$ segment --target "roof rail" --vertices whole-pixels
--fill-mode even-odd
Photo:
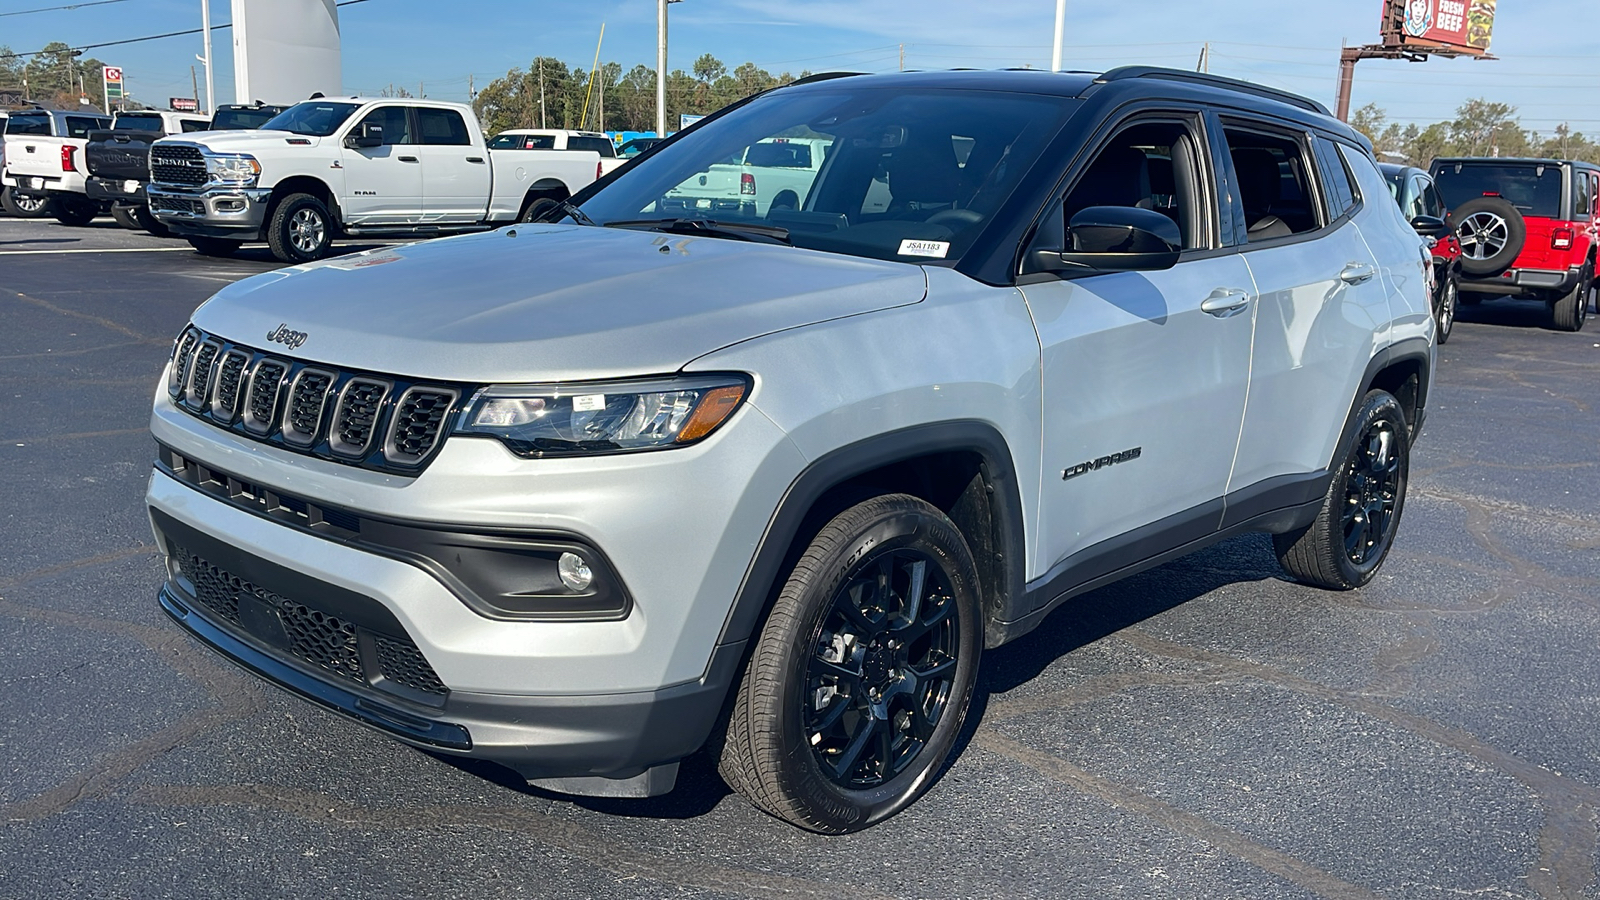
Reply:
[[[1107,71],[1096,79],[1099,84],[1136,78],[1149,78],[1192,83],[1252,94],[1327,116],[1332,113],[1322,104],[1299,95],[1286,91],[1232,78],[1169,68],[1145,66],[1124,66]]]
[[[779,87],[789,87],[814,83],[841,78],[858,76],[866,73],[844,71],[819,73],[800,78]]]

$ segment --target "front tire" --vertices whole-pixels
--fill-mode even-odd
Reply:
[[[274,255],[283,262],[294,264],[313,261],[327,255],[332,239],[333,226],[327,207],[317,198],[309,194],[299,193],[288,196],[278,204],[273,213],[267,231],[268,243]]]
[[[1459,298],[1459,291],[1455,277],[1447,277],[1447,281],[1442,290],[1440,301],[1435,313],[1437,342],[1440,346],[1447,343],[1452,330]]]
[[[139,227],[156,237],[171,237],[171,230],[153,214],[147,205],[140,205],[133,208],[133,215]]]
[[[1301,582],[1332,590],[1348,590],[1362,586],[1371,581],[1390,549],[1402,514],[1409,466],[1409,434],[1404,412],[1395,398],[1383,390],[1372,390],[1365,395],[1332,477],[1323,505],[1312,524],[1297,531],[1273,536],[1275,550],[1285,571]]]
[[[737,693],[720,754],[719,770],[727,782],[763,811],[814,832],[836,834],[859,831],[902,810],[931,786],[958,737],[972,696],[982,647],[979,587],[973,558],[960,532],[941,511],[916,497],[896,493],[871,499],[841,513],[821,530],[795,566],[761,632]]]

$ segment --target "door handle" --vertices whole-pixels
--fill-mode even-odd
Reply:
[[[1347,284],[1355,285],[1364,283],[1373,278],[1376,273],[1375,267],[1369,264],[1359,263],[1349,263],[1341,272],[1339,276],[1340,280]]]
[[[485,162],[483,157],[472,156],[474,157],[467,157],[466,160],[470,163],[474,163],[481,164]]]
[[[1219,318],[1226,318],[1236,314],[1248,305],[1250,298],[1249,292],[1243,290],[1218,288],[1211,293],[1200,305],[1201,310]]]
[[[398,161],[406,163],[416,163],[419,161],[417,157],[411,156],[398,156]]]

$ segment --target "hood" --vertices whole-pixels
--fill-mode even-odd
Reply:
[[[321,138],[279,130],[226,130],[185,133],[162,138],[162,142],[199,144],[219,152],[242,151],[268,143],[281,146],[290,138],[309,141],[312,147],[320,145]]]
[[[525,224],[498,231],[382,249],[261,275],[228,286],[196,311],[193,322],[201,328],[240,343],[331,365],[420,378],[481,382],[538,382],[670,373],[705,353],[762,335],[837,318],[919,302],[926,294],[926,278],[920,267],[767,244],[597,227]],[[267,341],[280,327],[305,334],[303,343],[292,351]]]

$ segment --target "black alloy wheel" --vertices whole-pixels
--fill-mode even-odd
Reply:
[[[960,734],[975,687],[984,633],[976,567],[963,535],[943,512],[915,496],[890,494],[869,499],[838,514],[816,534],[796,563],[758,635],[715,751],[725,781],[763,811],[816,833],[839,834],[862,830],[906,808],[935,783]]]
[[[1350,460],[1345,477],[1345,504],[1341,519],[1344,549],[1347,558],[1356,568],[1364,567],[1387,548],[1398,512],[1401,478],[1399,423],[1386,419],[1377,419],[1369,425]]]
[[[1459,290],[1456,280],[1453,276],[1446,276],[1446,281],[1441,292],[1441,296],[1436,313],[1436,325],[1437,343],[1441,345],[1447,343],[1452,331],[1459,299]]]
[[[876,787],[903,771],[926,746],[940,720],[949,713],[959,647],[959,615],[950,580],[936,559],[915,548],[888,550],[859,564],[852,577],[837,593],[815,641],[806,676],[805,728],[815,759],[834,784],[853,789]]]

